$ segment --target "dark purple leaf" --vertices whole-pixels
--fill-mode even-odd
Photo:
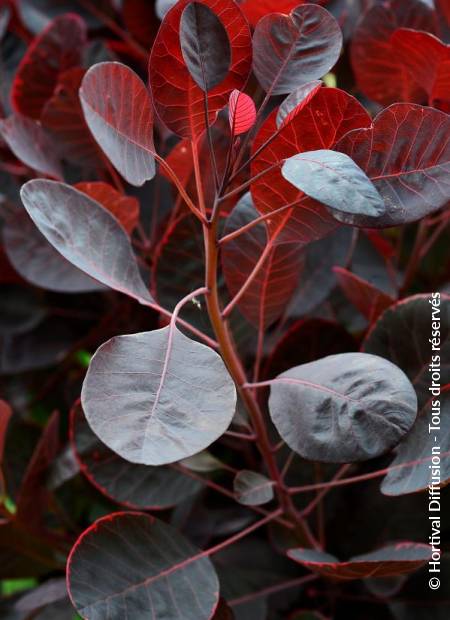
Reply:
[[[446,485],[450,480],[450,384],[446,384],[441,391],[439,397],[430,395],[430,399],[419,413],[417,420],[411,431],[399,445],[389,470],[381,484],[381,490],[385,495],[394,496],[428,490],[430,486]],[[428,430],[431,425],[434,430]]]
[[[367,554],[356,556],[345,562],[341,562],[334,556],[324,552],[307,549],[291,549],[288,553],[289,557],[306,568],[331,579],[346,580],[380,577],[387,577],[409,573],[416,570],[426,563],[431,557],[431,547],[425,544],[408,542],[403,542],[387,546]]]
[[[23,186],[21,192],[22,200],[30,216],[43,235],[69,262],[100,282],[134,298],[144,304],[152,303],[152,298],[141,277],[133,251],[127,234],[116,219],[104,208],[85,194],[65,184],[46,180],[31,180]]]
[[[257,472],[249,470],[242,470],[236,474],[233,483],[234,492],[238,502],[244,505],[255,506],[264,504],[270,502],[274,497],[274,482],[265,476]]]
[[[381,356],[391,361],[404,371],[414,386],[417,394],[420,408],[428,402],[430,395],[430,380],[429,367],[432,355],[440,355],[441,386],[450,383],[450,296],[442,294],[438,296],[434,293],[436,308],[429,302],[434,300],[430,295],[419,295],[407,298],[386,310],[366,337],[362,349],[366,352]],[[440,342],[435,341],[440,347],[440,351],[432,351],[429,339],[433,337],[432,332],[432,320],[440,321]]]
[[[21,209],[9,217],[3,230],[3,237],[7,256],[15,270],[26,280],[34,285],[51,291],[75,293],[104,290],[104,286],[97,281],[91,278],[62,256],[47,240],[33,222],[24,209]]]
[[[23,163],[27,166],[43,174],[59,179],[63,176],[61,165],[59,160],[55,153],[55,146],[50,136],[41,125],[31,119],[17,115],[12,115],[6,119],[0,120],[0,133],[7,144],[15,156]]]
[[[276,124],[278,129],[285,123],[287,123],[306,105],[323,85],[322,81],[318,80],[314,80],[298,87],[282,102],[278,109],[276,120]]]
[[[90,426],[104,443],[128,461],[150,465],[160,465],[174,462],[192,455],[206,448],[223,434],[230,424],[234,414],[236,401],[235,387],[219,355],[211,349],[188,338],[172,325],[162,329],[128,336],[118,336],[101,346],[92,359],[82,390],[83,408]]]
[[[346,463],[368,460],[386,452],[398,443],[411,428],[415,420],[417,412],[417,398],[413,387],[404,373],[392,363],[379,357],[362,353],[345,353],[331,356],[290,369],[271,381],[271,392],[269,406],[272,419],[281,436],[291,448],[305,458],[322,462]]]
[[[180,42],[182,54],[187,67],[194,81],[204,92],[208,92],[219,84],[227,77],[231,62],[231,48],[227,33],[219,18],[208,6],[197,2],[191,2],[184,8],[180,22]]]
[[[341,153],[329,150],[317,150],[298,154],[286,160],[282,168],[283,177],[308,196],[329,207],[333,214],[336,210],[340,213],[378,218],[383,215],[386,209],[382,199],[372,183],[351,158]]]
[[[39,608],[61,600],[67,597],[67,593],[66,582],[64,578],[54,578],[49,580],[22,596],[15,605],[15,609],[18,611],[33,611]]]
[[[153,109],[149,93],[141,79],[128,67],[118,62],[104,62],[91,67],[84,77],[80,89],[80,98],[86,122],[100,147],[121,175],[132,185],[140,186],[153,177],[155,172],[153,133]]]
[[[90,620],[123,620],[128,614],[128,618],[148,617],[154,620],[209,620],[214,612],[219,600],[219,583],[213,566],[209,560],[174,528],[148,515],[133,513],[117,513],[100,519],[84,532],[74,547],[68,559],[67,572],[70,595],[73,603],[79,613]]]
[[[371,127],[351,131],[338,142],[336,149],[350,156],[372,181],[386,204],[386,213],[380,217],[335,215],[342,221],[356,225],[378,228],[388,227],[415,221],[445,206],[450,199],[450,184],[449,180],[450,166],[450,117],[445,113],[435,109],[404,103],[395,104],[384,110],[375,118]]]
[[[176,505],[197,492],[202,487],[200,483],[188,477],[169,467],[155,467],[133,464],[123,459],[102,443],[89,427],[80,404],[78,402],[73,408],[71,414],[71,439],[73,449],[80,464],[81,470],[90,482],[103,493],[113,500],[130,508],[152,510],[165,509]]]
[[[2,284],[2,296],[0,299],[0,335],[9,335],[28,332],[39,324],[46,315],[46,310],[37,292],[29,287],[23,286],[16,284]]]
[[[256,26],[253,41],[253,66],[255,74],[264,90],[274,95],[290,93],[300,85],[323,76],[333,67],[339,57],[342,45],[342,33],[336,21],[329,12],[318,6],[308,4],[294,8],[289,15],[275,13],[263,17]]]

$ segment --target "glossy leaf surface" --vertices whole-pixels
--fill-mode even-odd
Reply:
[[[80,90],[80,97],[86,122],[96,141],[117,170],[130,184],[139,186],[154,176],[155,172],[153,133],[153,110],[150,96],[142,80],[128,67],[120,63],[105,62],[93,66],[84,76]]]
[[[398,443],[411,428],[415,420],[417,412],[417,399],[413,387],[404,373],[393,364],[377,356],[358,353],[334,355],[293,368],[283,373],[272,381],[269,408],[272,419],[281,436],[291,448],[305,458],[322,462],[346,463],[370,459],[387,451]]]
[[[65,184],[43,180],[32,180],[22,187],[21,194],[24,205],[33,221],[49,242],[71,263],[98,281],[136,299],[142,303],[152,303],[152,298],[141,277],[133,251],[127,234],[115,218],[99,204],[81,192]]]
[[[174,619],[181,616],[186,620],[209,620],[218,602],[218,580],[213,566],[207,557],[202,557],[198,549],[172,527],[147,515],[135,513],[118,513],[101,519],[84,532],[74,547],[68,559],[68,587],[73,604],[82,616],[91,620],[122,620],[126,614],[142,615],[152,617],[156,620]]]
[[[253,66],[255,74],[264,90],[274,95],[290,93],[303,83],[322,77],[333,67],[339,56],[342,45],[342,33],[337,23],[330,13],[319,6],[309,4],[297,6],[288,16],[275,12],[262,18],[256,26],[253,41]]]
[[[211,349],[186,337],[175,327],[169,326],[156,331],[116,337],[101,346],[92,359],[82,390],[83,408],[91,428],[106,445],[128,461],[150,465],[160,465],[177,461],[197,453],[211,444],[227,430],[234,414],[236,395],[234,385],[219,355]]]

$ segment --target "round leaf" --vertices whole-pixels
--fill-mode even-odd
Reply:
[[[92,431],[87,422],[80,404],[78,402],[71,411],[71,443],[82,472],[91,483],[103,493],[113,500],[130,508],[143,509],[165,509],[176,505],[197,492],[202,486],[199,482],[167,466],[163,467],[153,467],[131,463],[120,457],[103,444]]]
[[[177,461],[197,453],[207,447],[222,435],[231,423],[236,406],[236,390],[221,358],[214,350],[190,339],[172,325],[159,330],[113,338],[98,349],[91,362],[82,390],[82,402],[86,417],[92,429],[107,446],[129,461],[149,465],[161,465]]]
[[[235,495],[238,502],[245,505],[254,506],[264,504],[271,501],[274,497],[273,482],[265,476],[256,472],[248,470],[244,470],[237,473],[233,483]]]
[[[256,27],[253,40],[254,59],[253,63],[255,75],[264,89],[274,95],[289,93],[302,84],[323,76],[333,67],[339,57],[342,45],[342,34],[337,22],[329,12],[318,6],[308,4],[294,8],[289,15],[274,13],[261,18]]]
[[[417,412],[417,399],[414,389],[405,374],[392,363],[376,356],[362,353],[345,353],[331,356],[290,369],[272,381],[269,407],[272,419],[281,436],[291,448],[305,458],[322,462],[348,463],[371,459],[391,449],[412,428]]]
[[[67,563],[67,578],[70,597],[75,607],[82,617],[91,620],[116,620],[150,618],[154,620],[209,620],[213,614],[219,599],[219,585],[215,570],[210,560],[206,557],[176,530],[170,526],[148,515],[132,513],[117,513],[100,519],[84,532],[73,548]]]

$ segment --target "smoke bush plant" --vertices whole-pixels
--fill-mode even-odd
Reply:
[[[118,3],[3,3],[1,16],[3,92],[2,147],[2,245],[1,372],[8,380],[0,407],[1,512],[1,579],[34,578],[32,591],[3,598],[2,618],[73,618],[73,606],[85,620],[162,620],[347,618],[416,618],[448,612],[448,596],[428,593],[425,569],[431,555],[426,505],[432,442],[428,432],[431,307],[438,308],[441,367],[441,480],[449,481],[450,298],[444,293],[448,280],[448,202],[450,198],[448,3],[416,0],[295,2],[204,0],[155,3],[134,0]],[[62,575],[67,556],[67,585]]]

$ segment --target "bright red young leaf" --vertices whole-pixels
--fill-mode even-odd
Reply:
[[[299,243],[289,243],[272,247],[252,283],[238,302],[238,306],[244,316],[254,325],[264,330],[281,316],[294,292],[299,280],[303,257]],[[222,250],[222,264],[226,283],[232,296],[238,294],[260,259],[267,244],[268,236],[265,223],[261,222],[244,233],[225,243]],[[238,203],[227,220],[224,234],[229,234],[248,224],[259,216],[248,193]]]
[[[288,556],[308,569],[331,579],[346,580],[380,577],[388,577],[410,573],[426,563],[431,557],[431,547],[425,544],[408,542],[403,542],[390,545],[364,555],[356,556],[345,562],[340,562],[336,557],[326,553],[309,549],[292,549],[288,551]]]
[[[31,119],[24,116],[13,115],[5,119],[0,121],[0,133],[15,156],[22,162],[29,167],[39,172],[57,179],[62,178],[63,174],[60,162],[55,152],[55,145],[51,137],[40,124]]]
[[[132,185],[140,186],[155,175],[153,131],[153,110],[150,96],[143,82],[129,67],[117,62],[104,62],[93,66],[84,76],[80,90],[80,98],[86,121],[96,141],[118,171]]]
[[[258,81],[266,92],[275,95],[289,93],[304,83],[322,77],[332,68],[338,59],[342,48],[342,33],[334,17],[327,11],[319,6],[309,4],[297,7],[288,15],[277,13],[266,16],[258,22],[253,38],[253,68]]]
[[[445,206],[448,202],[450,163],[450,117],[443,112],[435,109],[407,103],[394,104],[376,116],[371,127],[351,131],[338,142],[336,150],[346,153],[361,167],[372,181],[386,203],[386,213],[379,218],[369,218],[365,216],[349,216],[339,213],[339,219],[348,223],[377,228],[399,225],[417,220]]]
[[[300,102],[301,110],[297,113],[293,113],[290,120],[277,129],[276,122],[277,110],[273,111],[262,126],[256,137],[253,147],[253,154],[258,153],[251,165],[252,177],[270,170],[253,183],[251,189],[256,209],[263,215],[274,211],[286,205],[293,205],[292,212],[281,237],[282,241],[298,241],[305,244],[324,236],[336,228],[336,222],[325,207],[309,198],[284,179],[281,173],[281,166],[285,159],[302,152],[320,149],[332,149],[338,140],[352,129],[370,126],[371,120],[367,112],[356,99],[339,89],[322,88],[304,105]],[[280,223],[286,212],[282,212],[269,219],[268,227],[272,235]]]
[[[153,47],[149,64],[149,76],[154,104],[159,115],[166,125],[176,133],[184,137],[198,137],[205,128],[204,94],[192,78],[184,62],[179,39],[180,20],[183,10],[190,0],[181,0],[166,14]],[[247,80],[251,67],[251,33],[245,18],[237,4],[231,0],[203,0],[205,4],[215,13],[225,27],[231,46],[231,64],[228,76],[208,93],[209,124],[215,119],[218,111],[227,104],[229,95],[234,89],[242,90]]]
[[[426,103],[426,95],[422,86],[412,79],[409,73],[404,66],[401,58],[391,40],[391,36],[397,28],[409,28],[417,30],[423,30],[434,33],[435,27],[433,10],[423,0],[410,0],[406,3],[402,0],[388,0],[390,1],[376,4],[364,15],[354,34],[351,47],[351,60],[359,89],[369,98],[383,105],[387,105],[399,101],[408,101],[420,103]]]
[[[236,136],[246,132],[254,125],[256,118],[256,108],[253,99],[244,93],[234,89],[230,96],[229,103],[229,122],[232,133]]]
[[[86,41],[86,27],[84,22],[77,14],[67,14],[54,19],[34,41],[28,49],[18,68],[12,88],[12,99],[13,107],[17,112],[35,119],[39,119],[44,105],[52,95],[60,74],[68,69],[81,65],[81,57]]]
[[[376,320],[382,312],[395,302],[393,299],[385,293],[376,288],[375,286],[348,270],[340,267],[334,267],[333,270],[337,276],[338,281],[346,296],[349,300],[365,317],[371,323]]]
[[[296,7],[303,4],[327,4],[328,0],[243,0],[241,4],[241,8],[252,26],[255,27],[258,21],[265,16],[272,13],[281,13],[288,14]]]
[[[432,34],[408,29],[402,28],[395,31],[390,40],[409,75],[411,80],[415,82],[427,92],[429,104],[441,106],[446,112],[450,103],[450,46],[445,44]]]
[[[121,193],[116,189],[108,184],[103,182],[82,182],[75,185],[74,187],[86,194],[105,208],[120,222],[125,230],[131,235],[139,220],[139,201],[134,197],[125,195]]]
[[[77,67],[61,73],[53,93],[46,103],[41,114],[41,123],[55,139],[61,157],[80,166],[103,166],[102,155],[85,121],[78,93],[85,70]]]

